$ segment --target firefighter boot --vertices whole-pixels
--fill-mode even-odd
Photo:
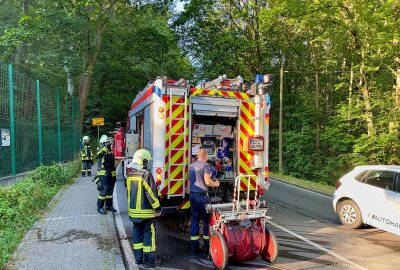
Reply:
[[[105,209],[114,213],[118,211],[112,207],[114,206],[107,206]]]
[[[105,208],[98,208],[97,210],[99,214],[105,215],[106,213],[107,212],[103,209]]]
[[[142,268],[147,269],[153,269],[161,265],[162,261],[160,257],[155,256],[155,254],[153,253],[148,254],[144,255],[144,260],[145,262]]]

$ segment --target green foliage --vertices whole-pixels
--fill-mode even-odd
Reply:
[[[60,165],[56,164],[49,166],[41,166],[25,179],[10,187],[0,187],[0,269],[11,255],[27,231],[32,226],[35,221],[39,219],[50,201],[63,185],[76,176],[80,169],[80,161],[78,160],[65,165]]]
[[[399,96],[398,75],[393,71],[400,66],[394,59],[400,55],[398,44],[399,22],[399,7],[398,3],[379,3],[370,0],[341,2],[333,1],[300,1],[293,0],[243,1],[194,1],[189,2],[186,9],[176,21],[177,30],[192,55],[200,58],[200,72],[211,70],[214,76],[226,73],[232,77],[231,58],[238,68],[239,73],[251,80],[255,72],[274,73],[278,81],[280,64],[284,65],[283,84],[283,170],[287,174],[320,182],[333,184],[335,179],[354,166],[362,164],[399,164],[399,129],[392,128],[399,125],[400,107],[393,97]],[[279,83],[271,91],[272,100],[270,133],[270,170],[278,170],[278,147]],[[230,50],[220,46],[218,41],[235,49],[235,53],[230,54]],[[260,60],[262,69],[253,68],[256,62]],[[206,2],[207,8],[193,8],[201,5]],[[228,39],[230,35],[236,37],[233,42]],[[209,43],[197,43],[205,38]],[[247,30],[246,34],[242,32],[238,29]],[[253,37],[247,33],[257,33]]]
[[[114,130],[116,121],[125,121],[132,102],[138,91],[142,90],[150,80],[154,80],[158,76],[166,76],[172,79],[187,78],[193,77],[194,70],[187,58],[183,55],[177,44],[177,40],[173,32],[168,25],[168,17],[150,4],[139,9],[122,7],[118,11],[115,18],[110,24],[106,32],[102,52],[96,67],[93,88],[90,93],[84,126],[86,131],[97,137],[97,128],[91,126],[91,117],[102,116],[106,119],[105,127],[101,127],[102,130]]]
[[[59,164],[54,163],[53,165],[47,166],[41,166],[36,169],[29,177],[33,182],[42,182],[47,185],[51,187],[52,187],[65,184],[66,182],[69,178],[69,171],[65,171]]]
[[[102,7],[97,1],[89,9],[86,1],[34,0],[26,11],[20,1],[9,0],[0,5],[0,56],[5,60],[17,62],[34,72],[63,83],[67,73],[71,74],[77,84],[87,73],[88,54],[95,51],[98,26],[105,25],[101,53],[97,56],[90,87],[89,99],[84,122],[84,132],[97,137],[97,128],[91,127],[90,118],[103,115],[107,123],[100,133],[106,133],[115,127],[115,122],[125,120],[131,103],[137,92],[157,76],[163,75],[177,79],[184,77],[195,82],[225,74],[229,77],[243,76],[246,81],[252,81],[256,73],[273,73],[279,81],[280,65],[284,67],[283,86],[283,160],[285,173],[332,184],[336,177],[356,164],[399,163],[400,156],[399,129],[400,117],[400,88],[398,77],[399,57],[400,10],[398,1],[384,1],[362,0],[358,1],[276,0],[221,1],[203,0],[185,1],[185,10],[178,14],[171,14],[172,1],[118,1],[109,16],[95,16]],[[272,89],[271,128],[271,170],[278,169],[279,82]],[[109,8],[111,1],[102,1]]]

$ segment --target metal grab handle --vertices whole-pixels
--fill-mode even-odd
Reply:
[[[256,178],[256,189],[259,184],[259,179],[257,175],[248,175],[240,174],[235,178],[234,195],[232,210],[233,211],[235,211],[235,207],[236,205],[236,210],[237,212],[240,208],[240,201],[235,199],[240,198],[240,179],[243,178],[247,178],[247,194],[246,207],[246,211],[249,211],[250,187],[250,179],[254,177]]]

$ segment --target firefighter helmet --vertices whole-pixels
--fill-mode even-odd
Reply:
[[[106,142],[111,140],[106,136],[108,135],[103,134],[100,139],[100,141],[99,139],[100,144],[104,144]]]
[[[90,140],[88,136],[84,136],[82,140],[84,143],[88,143],[89,141]]]
[[[127,166],[132,167],[133,164],[137,164],[138,166],[142,168],[147,166],[148,161],[152,160],[152,157],[149,151],[145,149],[138,149],[134,154],[132,161],[132,162]]]

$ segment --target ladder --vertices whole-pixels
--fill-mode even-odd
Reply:
[[[169,119],[170,135],[168,139],[169,140],[168,167],[168,187],[167,198],[174,197],[184,197],[186,192],[185,180],[187,160],[187,153],[186,149],[187,145],[187,135],[188,131],[186,128],[186,124],[188,120],[188,115],[187,110],[188,100],[187,91],[184,92],[183,101],[181,97],[179,102],[173,103],[172,88],[169,94],[170,101],[169,114]],[[183,106],[183,117],[172,118],[173,111],[173,105]],[[173,194],[170,194],[171,190],[171,184],[182,182],[182,192]],[[182,163],[173,163],[171,158],[172,153],[176,154],[183,151],[183,158]],[[182,126],[183,133],[178,131],[176,132],[173,131],[173,120],[178,121],[183,121]],[[172,174],[174,169],[179,167],[183,168],[182,169],[182,178],[173,178]],[[176,140],[183,140],[183,148],[178,145],[174,148],[172,144],[174,143],[173,138]],[[178,159],[176,162],[180,161]]]

